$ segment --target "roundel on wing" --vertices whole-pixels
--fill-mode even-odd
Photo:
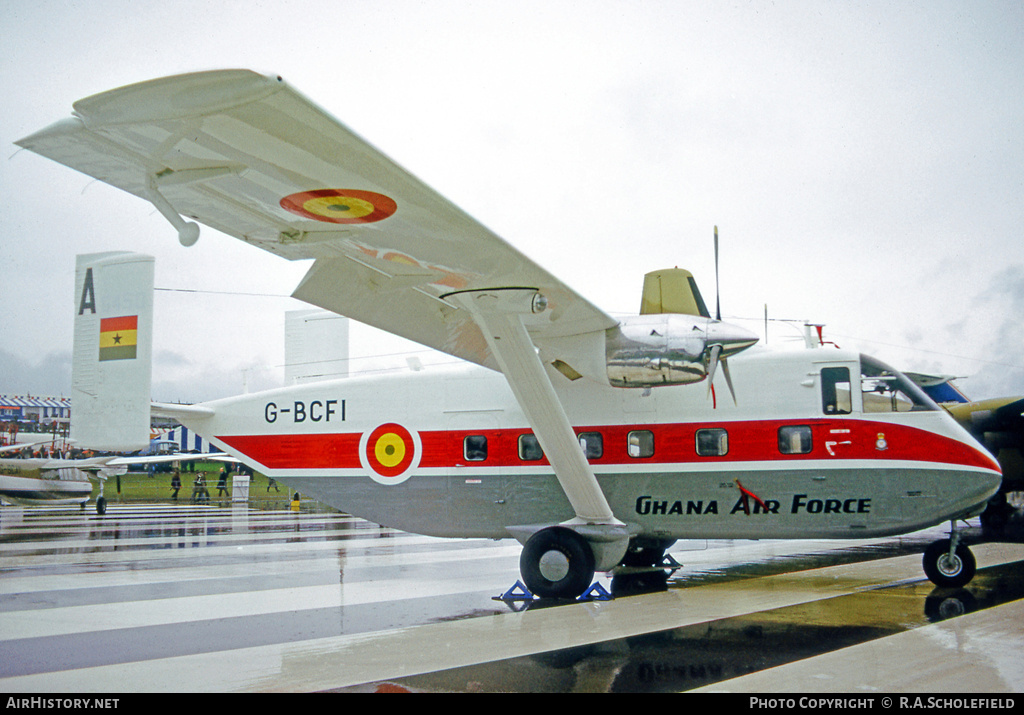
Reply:
[[[280,200],[281,207],[288,211],[301,217],[323,222],[339,224],[356,224],[377,222],[387,218],[394,214],[398,208],[396,202],[388,196],[375,192],[352,189],[320,189],[289,194]]]
[[[360,446],[360,459],[363,465],[370,473],[371,478],[380,483],[390,485],[401,483],[407,479],[420,460],[422,449],[418,434],[414,434],[399,424],[386,423],[363,435]]]

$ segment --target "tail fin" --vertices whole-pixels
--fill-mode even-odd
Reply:
[[[72,415],[70,436],[78,446],[89,449],[116,451],[133,451],[148,446],[150,435],[150,407],[154,266],[154,257],[128,252],[112,252],[76,256],[74,344],[72,366]]]

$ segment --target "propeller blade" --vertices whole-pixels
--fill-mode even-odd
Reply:
[[[716,288],[716,320],[721,321],[719,281],[719,252],[718,229],[716,225],[714,228],[714,246],[715,266]]]
[[[723,358],[721,362],[723,374],[726,380],[727,385],[734,401],[734,405],[738,406],[736,395],[731,378],[727,359]]]
[[[716,344],[710,347],[707,384],[707,395],[710,395],[714,377],[719,360],[719,356],[723,346]]]

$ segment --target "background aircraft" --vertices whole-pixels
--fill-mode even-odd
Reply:
[[[109,477],[127,472],[127,465],[111,457],[96,457],[85,459],[52,459],[46,458],[0,459],[0,499],[24,505],[64,504],[75,503],[84,505],[92,494],[92,480],[98,480],[101,486],[100,493],[97,499],[97,511],[105,514],[106,501],[102,494],[102,484]]]
[[[1002,470],[1002,484],[998,493],[982,517],[983,526],[996,535],[1001,535],[1006,524],[1021,508],[1019,493],[1024,491],[1024,397],[1015,396],[972,401],[954,384],[954,377],[916,373],[907,374],[996,457]]]

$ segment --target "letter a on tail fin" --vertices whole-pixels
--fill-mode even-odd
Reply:
[[[148,446],[150,437],[150,404],[154,257],[128,252],[112,252],[76,256],[74,344],[72,368],[72,410],[71,439],[81,448],[115,451],[133,451]]]

